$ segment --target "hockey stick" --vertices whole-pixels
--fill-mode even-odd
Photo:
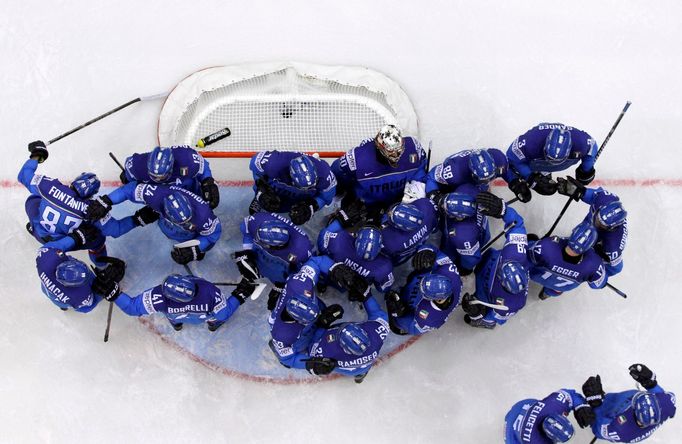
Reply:
[[[150,101],[159,99],[167,97],[169,93],[162,93],[154,95],[136,98],[125,103],[107,112],[88,121],[83,124],[64,133],[48,141],[45,146],[47,146],[56,142],[100,120],[125,108],[135,103],[145,101]]]
[[[118,160],[112,152],[109,152],[109,155],[115,163],[119,166],[122,171],[125,171],[125,169],[121,163]]]
[[[595,436],[590,442],[590,444],[594,444],[597,440],[598,438]]]
[[[612,135],[630,106],[632,102],[627,101],[623,109],[616,120],[598,151],[595,157],[595,163],[597,159],[598,159]],[[563,208],[557,218],[553,224],[550,229],[543,237],[547,237],[550,236],[567,210],[570,205],[573,198],[569,197]]]
[[[509,226],[503,229],[496,237],[492,239],[481,248],[481,254],[485,253],[494,243],[495,241],[510,231],[516,224],[516,222],[512,222]]]
[[[617,294],[623,298],[627,298],[627,295],[619,289],[611,284],[610,283],[606,283],[606,287],[610,288],[612,290]]]
[[[110,329],[113,310],[113,305],[114,305],[113,301],[109,303],[107,318],[107,322],[104,336],[103,340],[105,343],[108,342]]]
[[[431,157],[432,149],[432,140],[430,140],[429,143],[427,155],[427,160],[425,168],[425,173],[429,173]]]
[[[255,300],[259,298],[267,286],[267,284],[263,283],[257,283],[255,288],[253,292],[250,297],[251,300]],[[219,283],[213,283],[214,285],[219,286],[237,286],[239,283],[227,282],[221,282]],[[183,264],[187,274],[192,276],[196,276],[189,267],[189,264]]]
[[[495,309],[499,309],[507,311],[509,310],[509,307],[501,304],[493,304],[481,301],[477,299],[472,299],[474,300],[469,301],[469,304],[474,305],[482,305],[491,308]]]

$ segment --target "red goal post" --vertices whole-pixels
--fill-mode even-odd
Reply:
[[[188,145],[194,147],[205,157],[244,158],[265,150],[296,151],[319,153],[321,157],[338,157],[364,140],[375,136],[379,128],[386,124],[397,124],[405,135],[419,137],[418,118],[409,97],[397,83],[383,74],[365,67],[333,66],[294,62],[271,62],[214,67],[195,72],[181,81],[170,93],[161,110],[158,126],[158,137],[160,146]],[[226,127],[230,129],[231,135],[203,148],[196,147],[199,140]]]

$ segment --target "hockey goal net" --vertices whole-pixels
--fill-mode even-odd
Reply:
[[[159,143],[163,146],[186,145],[196,147],[199,140],[228,127],[231,135],[198,150],[206,157],[250,157],[256,152],[269,150],[315,152],[324,157],[337,157],[366,139],[375,136],[379,128],[385,124],[397,124],[405,135],[419,137],[418,119],[410,99],[397,83],[384,75],[364,67],[331,66],[292,62],[282,62],[214,67],[195,72],[180,82],[169,95],[161,111],[158,128]]]

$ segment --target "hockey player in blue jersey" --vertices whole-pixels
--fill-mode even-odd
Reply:
[[[505,416],[505,444],[544,444],[563,443],[568,441],[574,436],[574,428],[568,418],[569,414],[573,412],[579,425],[583,428],[590,426],[595,420],[594,413],[587,403],[584,397],[576,391],[571,389],[561,389],[542,399],[527,399],[517,402]]]
[[[558,192],[563,195],[570,196],[576,201],[581,200],[591,206],[585,220],[587,222],[592,222],[597,231],[597,240],[594,247],[595,252],[604,260],[606,272],[609,277],[621,272],[623,267],[623,252],[625,248],[628,234],[627,225],[627,213],[623,207],[619,197],[601,188],[587,188],[568,175],[566,179],[558,178]]]
[[[186,189],[202,197],[213,209],[219,205],[219,190],[212,176],[209,164],[197,151],[187,146],[161,147],[157,146],[151,152],[134,154],[126,158],[123,171],[120,176],[122,183],[126,184],[132,181],[153,184],[175,185]]]
[[[140,209],[132,216],[119,220],[108,216],[93,225],[84,221],[89,198],[99,191],[100,181],[94,173],[82,173],[68,186],[55,179],[36,173],[38,165],[48,158],[48,150],[42,141],[36,141],[29,144],[30,158],[24,163],[17,178],[31,193],[25,204],[25,208],[29,221],[26,229],[43,245],[65,251],[88,249],[91,261],[97,263],[99,257],[106,257],[105,236],[119,237],[136,227],[149,224],[159,217],[149,208]]]
[[[328,164],[324,161],[312,156],[298,152],[265,151],[257,154],[251,159],[250,166],[254,180],[254,190],[256,194],[249,208],[250,215],[258,211],[277,212],[288,212],[292,222],[298,225],[306,223],[316,211],[330,204],[335,196],[337,181]]]
[[[538,194],[551,195],[557,191],[557,184],[548,173],[562,171],[580,162],[575,171],[575,177],[580,183],[587,185],[594,179],[595,173],[594,165],[596,160],[597,146],[596,142],[590,135],[583,131],[560,123],[541,123],[515,139],[507,151],[507,157],[509,161],[510,175],[509,187],[522,202],[528,202],[531,198],[530,189],[534,189]]]
[[[395,266],[402,264],[412,257],[419,247],[426,242],[430,235],[438,228],[439,218],[438,206],[430,199],[423,197],[408,203],[399,203],[392,206],[382,218],[381,230],[383,247],[381,252],[389,257]]]
[[[161,284],[146,290],[136,296],[132,297],[122,292],[116,297],[112,299],[121,310],[131,316],[147,316],[156,313],[163,314],[176,331],[182,330],[184,324],[199,324],[206,323],[208,330],[214,331],[224,324],[251,295],[255,289],[255,285],[243,279],[228,297],[214,284],[206,280],[190,275],[185,276],[174,274],[168,276]]]
[[[302,265],[312,256],[312,243],[304,231],[285,217],[275,213],[259,212],[245,218],[240,225],[243,249],[234,253],[235,262],[242,276],[252,282],[261,277],[269,279],[273,285],[268,302],[268,309],[272,309],[277,298],[280,293],[288,276],[299,270]]]
[[[508,164],[507,157],[500,150],[493,148],[487,149],[463,150],[447,157],[442,163],[435,166],[429,171],[426,183],[426,194],[437,192],[444,194],[452,192],[461,185],[466,184],[475,185],[479,191],[487,191],[493,179],[500,177],[506,180],[508,176]]]
[[[440,206],[443,214],[443,223],[440,249],[451,258],[458,268],[461,276],[468,276],[481,260],[481,247],[490,239],[490,234],[487,217],[478,211],[476,205],[476,196],[479,191],[475,185],[465,184],[456,188],[454,192],[447,194],[442,198]]]
[[[426,181],[426,156],[419,142],[411,137],[403,137],[399,129],[394,125],[387,125],[381,128],[374,139],[368,139],[333,162],[332,169],[338,181],[338,195],[346,194],[341,204],[344,210],[357,199],[370,209],[371,220],[375,220],[381,211],[402,198],[406,183],[413,181]]]
[[[166,237],[181,242],[181,246],[177,244],[171,252],[172,259],[179,264],[186,264],[195,260],[202,260],[206,252],[212,248],[220,237],[222,229],[220,221],[208,205],[202,198],[183,188],[175,186],[155,185],[132,182],[118,188],[107,195],[99,196],[89,201],[86,217],[92,220],[97,220],[107,215],[113,205],[126,201],[145,204],[161,215],[158,222],[159,227]]]
[[[100,262],[105,265],[92,270],[83,262],[70,256],[58,249],[42,247],[38,251],[36,259],[37,272],[41,281],[41,290],[54,304],[64,311],[71,309],[84,314],[94,309],[103,298],[113,297],[119,291],[117,282],[122,279],[125,273],[125,263],[119,259],[111,257],[100,257]],[[110,285],[112,281],[117,283]]]
[[[576,226],[568,238],[554,236],[535,241],[530,245],[529,258],[531,264],[530,277],[534,281],[544,286],[539,295],[540,299],[560,296],[563,292],[574,289],[584,282],[588,282],[589,286],[594,289],[603,288],[607,282],[607,277],[603,260],[598,255],[593,248],[597,238],[597,232],[590,222],[585,221]]]
[[[629,390],[618,393],[604,393],[599,375],[590,377],[583,386],[583,393],[593,409],[596,419],[592,426],[592,431],[597,438],[611,442],[635,443],[643,441],[648,438],[667,420],[674,417],[676,410],[676,399],[674,393],[665,391],[658,385],[655,374],[645,364],[634,364],[629,367],[629,374],[647,391]]]
[[[318,328],[324,329],[329,328],[332,323],[342,317],[344,312],[340,305],[334,304],[328,307],[317,297],[316,286],[321,276],[320,263],[330,259],[318,258],[313,258],[295,274],[291,275],[287,281],[277,302],[268,319],[272,338],[269,344],[271,349],[282,365],[290,368],[299,353],[304,353],[307,349],[313,334]]]
[[[465,322],[471,326],[492,329],[505,323],[526,305],[528,286],[527,236],[523,218],[511,207],[507,206],[503,200],[488,192],[482,192],[477,197],[477,207],[480,212],[491,217],[502,218],[505,224],[506,235],[505,244],[501,250],[492,248],[485,252],[481,261],[476,269],[476,295],[464,294],[462,308],[466,313]]]
[[[460,304],[462,285],[456,267],[448,256],[430,246],[422,246],[413,258],[412,264],[414,269],[407,278],[407,283],[399,292],[392,290],[386,294],[386,300],[390,327],[393,332],[400,335],[420,335],[428,331],[438,329],[445,323],[452,312]]]

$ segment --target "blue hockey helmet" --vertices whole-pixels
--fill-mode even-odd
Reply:
[[[653,426],[659,424],[661,421],[661,409],[658,400],[655,395],[652,393],[641,391],[634,395],[632,399],[632,406],[637,424],[643,428]]]
[[[591,248],[593,247],[597,239],[597,232],[594,226],[588,222],[583,222],[574,228],[568,240],[568,247],[577,254],[583,254]]]
[[[453,286],[451,280],[445,276],[438,274],[427,274],[421,278],[419,285],[419,292],[422,297],[428,300],[439,300],[446,299],[453,294]]]
[[[76,287],[84,285],[88,280],[90,275],[89,270],[86,264],[79,260],[74,258],[70,258],[67,260],[62,262],[56,267],[55,274],[56,279],[58,282],[66,287]]]
[[[305,293],[293,295],[287,302],[285,308],[286,312],[298,323],[304,325],[308,325],[315,321],[320,313],[320,309],[318,299],[310,292],[303,292]]]
[[[563,415],[559,414],[552,414],[545,418],[542,423],[542,429],[545,435],[554,443],[564,443],[570,440],[574,434],[574,429],[569,419]]]
[[[316,186],[318,179],[317,171],[311,157],[307,155],[302,155],[295,158],[290,161],[289,172],[293,186],[300,189],[308,189]]]
[[[516,294],[520,293],[528,288],[528,273],[524,266],[516,261],[509,261],[502,264],[499,269],[499,278],[501,286],[510,294]]]
[[[446,196],[442,203],[443,209],[448,217],[451,217],[460,220],[470,217],[476,216],[476,205],[475,196],[464,193],[454,192],[446,195]]]
[[[163,217],[173,224],[186,229],[191,229],[193,212],[192,207],[187,197],[178,191],[174,191],[163,199]]]
[[[188,277],[176,274],[172,274],[167,277],[162,284],[162,293],[165,298],[178,302],[186,303],[191,301],[195,295],[196,289],[195,283]]]
[[[156,182],[163,182],[170,178],[173,170],[174,158],[172,148],[168,147],[160,147],[158,146],[153,149],[149,155],[147,163],[147,167],[150,178]]]
[[[85,199],[89,198],[94,195],[98,192],[101,184],[97,176],[93,173],[83,172],[72,181],[71,187],[81,198]]]
[[[395,125],[390,124],[388,125],[384,125],[379,131],[375,139],[375,143],[380,153],[393,165],[397,164],[404,151],[404,141],[400,129]]]
[[[388,214],[388,220],[390,224],[403,231],[410,231],[417,230],[422,224],[424,219],[424,215],[422,211],[413,204],[398,203],[389,209]]]
[[[572,145],[571,134],[569,130],[556,128],[551,130],[546,139],[544,150],[546,160],[552,163],[560,163],[566,160],[569,156]]]
[[[339,330],[338,334],[339,338],[339,342],[342,348],[346,353],[354,355],[362,355],[369,347],[371,345],[369,335],[356,323],[349,323]]]
[[[472,151],[468,158],[469,169],[473,177],[477,183],[487,183],[495,177],[495,163],[493,157],[487,150],[483,149],[484,150],[476,150]]]
[[[594,224],[598,227],[606,229],[612,229],[625,223],[627,214],[620,201],[612,201],[600,207],[594,214]]]
[[[258,244],[264,244],[265,246],[278,248],[284,246],[288,243],[290,235],[288,225],[281,220],[265,220],[257,229],[255,239]]]
[[[355,242],[355,248],[357,255],[361,257],[365,260],[369,260],[370,261],[375,259],[381,250],[382,246],[382,238],[381,231],[375,227],[366,226],[357,231]]]

